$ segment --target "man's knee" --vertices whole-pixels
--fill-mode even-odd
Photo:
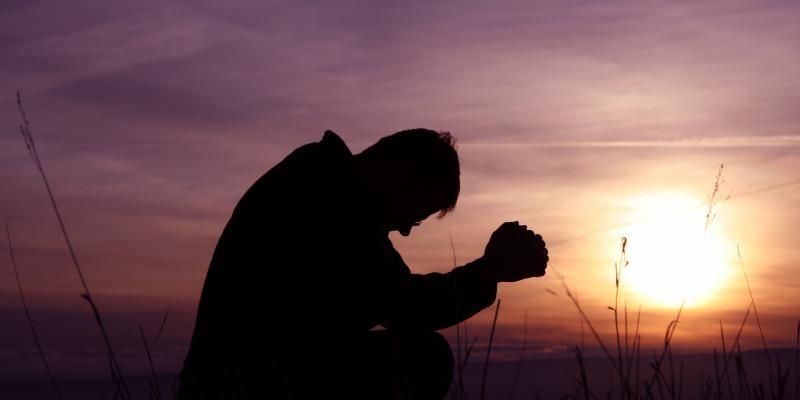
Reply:
[[[448,380],[452,374],[454,366],[454,360],[452,351],[449,342],[440,334],[436,332],[427,332],[419,335],[419,344],[418,348],[426,360],[442,374],[447,375]]]
[[[434,332],[424,332],[412,336],[409,340],[409,346],[406,350],[407,366],[410,375],[411,392],[415,394],[416,398],[441,398],[446,394],[450,387],[454,366],[453,354],[448,342],[441,334]]]
[[[402,332],[383,330],[370,333],[365,347],[366,365],[370,366],[363,372],[373,386],[376,393],[393,393],[392,398],[427,399],[442,399],[450,388],[454,365],[453,353],[447,340],[437,332]],[[382,368],[374,368],[381,365],[385,366]],[[386,392],[386,388],[393,388]],[[381,396],[371,396],[377,398]]]

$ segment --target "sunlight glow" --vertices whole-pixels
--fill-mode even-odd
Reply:
[[[617,233],[628,238],[626,250],[628,265],[622,270],[622,288],[631,290],[642,302],[652,306],[665,307],[678,307],[685,299],[687,307],[699,306],[713,301],[730,276],[735,264],[735,246],[721,234],[717,226],[720,221],[714,220],[706,228],[706,214],[708,206],[700,199],[677,193],[656,193],[629,199],[626,205],[630,207],[634,223],[623,228]]]

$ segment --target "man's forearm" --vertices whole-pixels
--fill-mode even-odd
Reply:
[[[436,330],[446,328],[467,319],[494,302],[496,295],[496,279],[492,271],[482,258],[471,263],[458,267],[447,273],[412,274],[394,288],[389,305],[386,325],[398,330]]]

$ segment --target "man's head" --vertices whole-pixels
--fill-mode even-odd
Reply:
[[[431,215],[438,212],[440,217],[454,209],[460,189],[459,177],[460,173],[458,156],[454,145],[456,140],[447,132],[439,132],[419,128],[399,132],[383,138],[373,145],[356,155],[357,164],[374,204],[379,224],[387,230],[397,230],[404,235],[408,235],[412,227]]]

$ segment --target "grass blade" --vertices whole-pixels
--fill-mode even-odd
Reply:
[[[50,382],[58,398],[63,400],[63,396],[51,370],[37,332],[30,312],[28,307],[19,275],[8,222],[6,220],[5,225],[11,261],[20,297],[26,317],[28,323],[38,351],[47,373]]]
[[[156,335],[150,345],[150,349],[154,348],[160,338],[162,334],[167,321],[169,315],[170,309],[168,308],[165,312],[162,322]]]
[[[486,356],[484,363],[482,376],[481,393],[480,399],[483,400],[485,399],[485,395],[486,383],[488,368],[489,360],[491,352],[496,325],[497,319],[499,312],[501,301],[499,298],[497,301],[493,322],[490,333]]]
[[[777,384],[772,362],[766,339],[760,319],[757,310],[754,298],[749,281],[749,279],[744,266],[739,246],[737,244],[737,255],[739,262],[746,284],[750,298],[756,323],[759,329],[764,351],[767,359],[769,369],[768,370],[769,383],[770,391],[774,393],[774,388]]]
[[[526,347],[527,345],[527,327],[528,311],[526,308],[524,312],[523,329],[523,341],[517,366],[512,384],[512,388],[510,397],[514,398],[523,366]]]
[[[589,318],[576,298],[566,283],[565,277],[556,271],[554,267],[550,266],[558,279],[559,279],[566,294],[576,308],[583,321],[585,321],[596,341],[601,347],[617,373],[620,373],[620,367],[616,362],[615,358],[610,352]]]
[[[158,378],[154,366],[152,359],[150,348],[148,345],[144,331],[142,326],[140,324],[139,328],[142,341],[146,354],[150,369],[152,382],[150,383],[152,391],[156,400],[161,400],[161,391],[158,382]]]
[[[794,364],[795,376],[795,394],[794,398],[800,398],[800,320],[798,320],[796,334],[796,343]]]
[[[104,340],[111,365],[112,381],[121,385],[122,394],[130,400],[130,395],[115,354],[111,345],[109,336],[100,316],[99,311],[91,295],[66,228],[57,203],[37,151],[32,133],[31,126],[23,106],[21,94],[18,90],[17,95],[17,103],[19,112],[23,123],[19,125],[20,133],[23,137],[27,148],[40,174],[56,217],[70,256],[83,288],[81,295],[90,305]]]

